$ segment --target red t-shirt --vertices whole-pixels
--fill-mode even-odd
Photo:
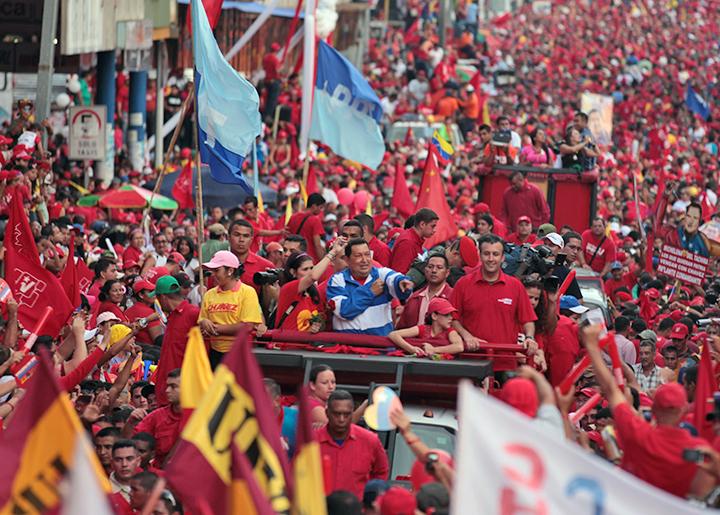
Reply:
[[[143,254],[141,250],[137,248],[132,246],[128,246],[124,251],[122,255],[123,264],[129,263],[130,261],[140,264],[140,259]]]
[[[166,457],[172,449],[180,434],[180,429],[181,413],[176,413],[169,405],[164,407],[156,409],[144,418],[134,429],[134,434],[145,432],[149,433],[155,437],[156,441],[156,456],[154,462],[155,466],[161,468]]]
[[[369,247],[373,254],[373,259],[379,263],[380,263],[382,267],[390,267],[391,253],[390,248],[386,244],[374,236],[369,242]]]
[[[299,234],[306,240],[307,246],[307,252],[313,259],[316,264],[320,258],[315,250],[314,236],[322,236],[324,232],[323,226],[320,217],[309,212],[305,211],[294,214],[290,219],[287,225],[288,232],[292,234]]]
[[[128,321],[126,314],[121,310],[119,306],[109,301],[105,301],[100,303],[98,310],[98,314],[105,312],[111,312],[115,314],[122,321]]]
[[[591,269],[598,273],[600,273],[608,262],[616,261],[616,247],[611,237],[605,237],[603,242],[603,236],[597,237],[588,229],[582,233],[582,240],[585,262],[590,265]],[[597,249],[597,254],[593,257]]]
[[[426,339],[431,339],[435,341],[428,341],[433,347],[437,347],[444,346],[450,344],[449,338],[451,333],[456,332],[454,328],[449,328],[434,336],[432,334],[432,325],[418,325],[419,333],[417,338]]]
[[[155,313],[154,309],[139,301],[125,311],[125,315],[130,322],[133,322],[141,318],[147,318]],[[139,343],[150,344],[154,343],[147,328],[149,328],[161,326],[161,320],[154,320],[147,325],[148,326],[137,333],[136,338]]]
[[[298,293],[298,286],[299,280],[293,280],[282,286],[279,296],[275,324],[275,328],[297,331],[309,331],[311,324],[310,319],[313,315],[324,314],[324,296],[320,295],[320,304],[315,303],[309,295]],[[285,313],[293,302],[298,302],[287,317],[286,316],[281,326],[280,322]]]
[[[393,245],[390,262],[390,268],[405,275],[408,271],[412,263],[417,257],[423,253],[423,240],[413,227],[404,230],[398,237]]]
[[[697,464],[686,461],[682,458],[682,450],[710,444],[703,439],[691,436],[685,429],[663,425],[653,426],[635,413],[626,402],[612,409],[615,426],[624,451],[622,468],[653,485],[672,494],[683,497],[689,492],[691,484],[697,470]]]
[[[188,333],[192,327],[197,325],[200,308],[184,300],[178,307],[167,316],[167,322],[156,373],[156,393],[158,405],[162,406],[168,403],[165,391],[167,374],[177,368],[181,368],[187,343]]]
[[[507,236],[506,241],[512,244],[521,245],[526,243],[531,244],[535,243],[537,239],[536,235],[531,233],[528,237],[521,241],[519,234],[514,232]]]
[[[548,367],[550,381],[553,386],[558,386],[572,368],[576,361],[580,352],[580,346],[578,336],[578,326],[574,321],[564,315],[560,315],[556,329],[552,335],[547,335],[544,339],[544,350]]]

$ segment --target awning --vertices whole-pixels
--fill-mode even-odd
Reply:
[[[248,2],[232,1],[224,0],[222,7],[223,10],[233,9],[252,14],[260,14],[265,10],[266,5],[254,2]],[[292,18],[294,17],[294,8],[284,8],[278,7],[273,10],[272,15],[277,17]],[[177,0],[178,4],[189,5],[189,0]],[[301,10],[299,17],[304,19],[304,12]]]

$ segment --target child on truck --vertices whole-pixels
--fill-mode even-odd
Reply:
[[[425,325],[417,325],[413,327],[392,331],[389,335],[390,340],[400,349],[408,354],[420,357],[431,357],[436,354],[458,354],[464,349],[461,337],[452,327],[452,323],[454,316],[457,311],[447,299],[435,297],[429,303],[425,320]],[[424,341],[421,346],[415,346],[405,340],[405,338],[431,339],[437,343],[433,344]]]

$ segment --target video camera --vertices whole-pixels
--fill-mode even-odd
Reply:
[[[552,255],[552,251],[547,245],[539,245],[534,247],[529,244],[518,245],[505,243],[505,259],[502,266],[503,270],[506,274],[520,278],[532,274],[537,274],[541,277],[545,277],[553,266]]]
[[[258,286],[263,286],[272,284],[279,281],[283,270],[282,268],[277,268],[273,269],[268,269],[263,271],[255,272],[253,276],[253,282]]]

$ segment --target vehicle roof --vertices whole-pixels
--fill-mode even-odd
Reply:
[[[414,404],[408,404],[403,406],[404,412],[413,424],[423,424],[447,427],[455,431],[459,428],[455,410],[440,407]]]

